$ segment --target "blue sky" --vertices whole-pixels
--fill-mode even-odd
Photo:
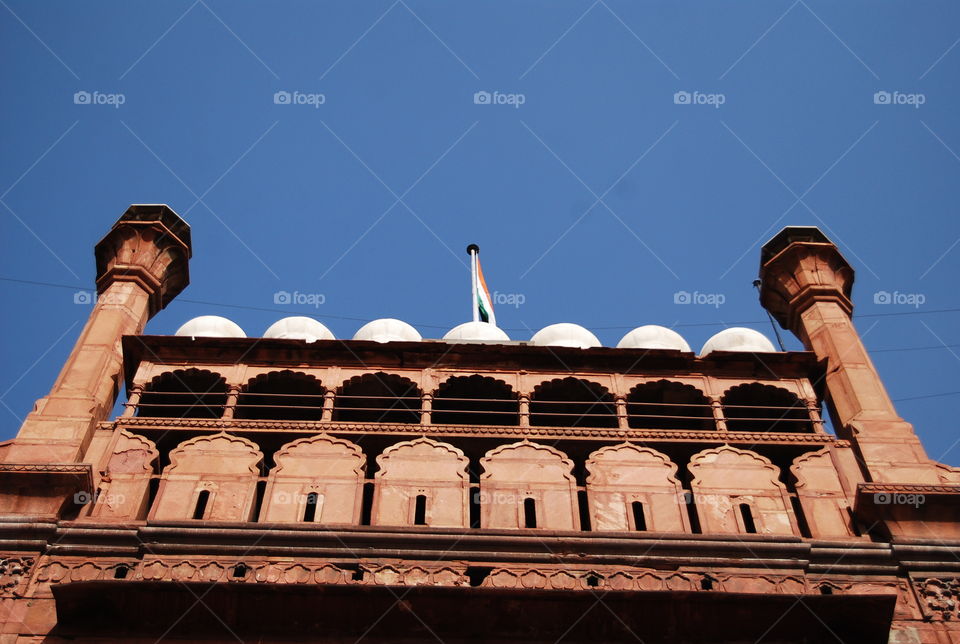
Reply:
[[[960,6],[955,2],[628,2],[623,0],[278,2],[198,1],[74,3],[2,0],[0,10],[0,76],[4,90],[0,168],[0,294],[3,298],[0,439],[12,436],[35,400],[47,392],[90,310],[73,296],[94,281],[92,247],[130,203],[168,203],[192,225],[194,244],[191,287],[148,325],[147,333],[167,334],[196,314],[226,314],[254,337],[283,315],[308,314],[324,321],[338,337],[349,338],[365,319],[398,316],[433,338],[469,317],[465,245],[478,242],[488,283],[499,296],[498,321],[517,340],[548,324],[567,320],[591,328],[608,347],[634,326],[651,322],[676,327],[695,349],[726,325],[749,325],[773,336],[753,289],[761,243],[785,225],[820,225],[856,267],[856,322],[902,416],[913,423],[933,458],[960,465],[953,410],[960,400],[960,311],[954,280],[960,266],[958,76],[960,72]],[[275,305],[278,290],[316,295],[319,306]],[[713,304],[674,304],[677,291],[711,295]],[[276,92],[290,92],[291,101],[275,103]]]

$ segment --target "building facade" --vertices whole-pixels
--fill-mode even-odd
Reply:
[[[11,441],[0,445],[0,643],[82,641],[410,641],[875,642],[960,643],[960,470],[930,460],[908,422],[899,417],[851,321],[853,269],[817,228],[786,228],[762,247],[761,303],[807,350],[783,353],[749,328],[721,331],[696,355],[679,335],[663,327],[639,327],[611,349],[576,325],[554,325],[519,343],[485,323],[462,324],[441,340],[426,340],[397,319],[371,322],[351,340],[337,340],[318,322],[302,318],[282,319],[260,337],[248,337],[231,321],[210,316],[189,321],[175,336],[144,336],[145,323],[188,285],[190,228],[166,205],[132,205],[96,248],[98,301],[59,377]],[[122,415],[109,419],[122,386],[128,394]],[[825,431],[822,414],[829,414],[837,435]]]

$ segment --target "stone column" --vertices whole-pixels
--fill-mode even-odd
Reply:
[[[147,321],[188,285],[188,261],[191,251],[189,226],[166,205],[134,205],[129,208],[95,248],[98,298],[79,338],[48,395],[38,401],[20,429],[7,454],[6,461],[12,463],[54,464],[82,461],[85,450],[99,422],[106,420],[113,407],[123,379],[121,345],[121,336],[141,334]]]
[[[851,320],[853,308],[851,297],[854,272],[837,248],[820,230],[814,227],[790,227],[783,230],[762,247],[760,302],[778,321],[782,327],[791,331],[820,359],[827,362],[825,383],[837,431],[844,438],[851,440],[871,479],[878,482],[939,483],[934,462],[929,460],[910,424],[900,418]]]

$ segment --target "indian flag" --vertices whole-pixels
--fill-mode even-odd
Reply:
[[[479,248],[475,245],[471,245],[468,249],[471,256],[471,271],[474,308],[473,313],[473,317],[474,321],[480,321],[496,325],[496,320],[491,296],[488,288],[486,284],[479,260]]]

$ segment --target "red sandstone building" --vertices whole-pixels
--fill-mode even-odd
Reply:
[[[680,336],[662,327],[640,327],[610,349],[575,324],[547,327],[527,342],[513,342],[491,325],[468,322],[438,340],[423,340],[410,326],[395,320],[375,320],[350,340],[336,340],[320,323],[302,318],[284,319],[254,339],[223,318],[198,317],[173,336],[142,336],[146,322],[188,285],[189,227],[167,206],[132,206],[96,247],[98,301],[58,380],[25,421],[16,438],[0,445],[0,642],[211,640],[217,641],[600,642],[960,642],[960,470],[930,461],[908,422],[898,416],[851,321],[853,271],[832,243],[816,228],[787,228],[762,247],[761,304],[808,349],[781,353],[756,331],[733,329],[718,333],[695,355]],[[122,387],[129,394],[124,414],[108,419]],[[838,435],[825,432],[820,412],[829,413]]]

